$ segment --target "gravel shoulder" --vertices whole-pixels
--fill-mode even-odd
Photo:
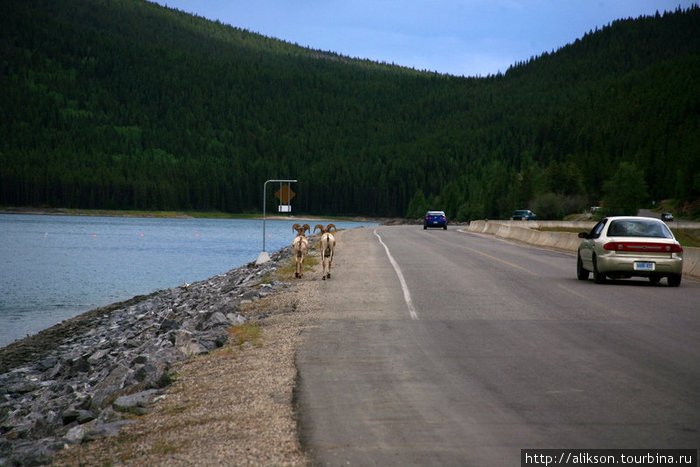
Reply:
[[[241,328],[248,330],[249,336],[232,336],[227,345],[208,354],[192,358],[176,367],[175,382],[153,403],[151,413],[133,417],[137,422],[123,427],[118,435],[68,447],[54,456],[53,465],[67,466],[90,465],[310,465],[310,460],[300,445],[294,399],[297,376],[295,354],[304,337],[304,332],[317,318],[320,298],[317,290],[321,275],[320,264],[315,264],[291,287],[246,305],[241,310],[249,319]],[[313,249],[310,256],[318,255]]]

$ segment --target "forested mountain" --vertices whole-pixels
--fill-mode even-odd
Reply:
[[[307,49],[139,0],[4,0],[0,6],[0,205],[128,209],[218,210],[228,212],[261,212],[265,179],[296,178],[294,212],[343,215],[416,216],[427,208],[444,209],[455,219],[507,217],[514,208],[530,207],[551,218],[599,202],[619,179],[632,179],[646,200],[670,198],[692,200],[700,198],[700,133],[698,79],[700,72],[700,13],[699,7],[647,17],[617,21],[557,50],[512,66],[505,74],[480,78],[454,77],[354,59],[327,52]],[[269,210],[277,209],[268,193]]]

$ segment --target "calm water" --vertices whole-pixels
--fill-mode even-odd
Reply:
[[[206,279],[255,260],[262,250],[263,220],[163,219],[21,215],[0,215],[0,347],[94,308],[148,293]],[[266,220],[266,252],[271,253],[290,244],[294,236],[291,227],[294,221]],[[332,221],[339,229],[377,224]]]

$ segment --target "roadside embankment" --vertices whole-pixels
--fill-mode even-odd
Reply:
[[[271,261],[260,265],[252,263],[203,281],[157,292],[88,312],[0,349],[0,465],[43,465],[51,462],[55,454],[68,446],[78,447],[88,442],[119,434],[121,430],[135,424],[144,425],[139,417],[150,413],[153,401],[166,397],[166,388],[184,376],[180,374],[182,363],[212,354],[215,361],[230,364],[232,368],[211,376],[212,382],[200,375],[180,389],[186,401],[171,410],[183,433],[182,414],[186,407],[204,405],[195,395],[197,385],[208,384],[209,389],[202,397],[233,391],[226,406],[233,406],[242,398],[237,387],[262,384],[265,391],[272,391],[273,384],[263,382],[268,372],[256,378],[246,378],[244,369],[238,369],[234,347],[255,341],[255,337],[242,339],[234,332],[238,327],[256,332],[266,318],[274,319],[281,314],[295,316],[296,304],[294,300],[286,304],[278,300],[266,307],[258,308],[254,304],[292,289],[292,285],[273,272],[289,264],[290,248],[285,248],[271,255]],[[284,375],[277,398],[284,407],[291,407],[293,374]],[[282,421],[292,428],[278,429],[289,441],[279,443],[294,451],[295,434],[291,414]],[[261,404],[272,413],[259,421],[266,427],[278,427],[282,422],[270,422],[280,410],[277,403]],[[257,424],[251,428],[243,421],[226,428],[227,435],[261,431]],[[71,461],[63,459],[61,465],[104,464],[104,457],[95,463],[80,457]],[[154,449],[155,442],[148,445],[148,454],[158,459],[169,457]],[[218,406],[205,414],[204,420],[216,420],[213,412],[225,410]],[[106,463],[125,461],[123,457],[107,457]],[[183,439],[164,450],[178,451]],[[196,421],[191,426],[205,427],[205,421]],[[202,435],[188,441],[201,444]],[[222,458],[231,459],[231,453],[221,452]],[[260,406],[260,395],[251,398]],[[269,433],[265,432],[266,438],[277,439]],[[156,464],[151,458],[145,465]],[[209,362],[205,369],[215,368]],[[270,453],[255,453],[266,457]]]
[[[571,252],[576,252],[581,240],[576,232],[566,232],[538,230],[540,228],[571,228],[583,232],[588,231],[594,226],[595,222],[540,221],[533,222],[485,220],[471,221],[465,231],[494,235],[495,237],[518,241],[528,244]],[[700,248],[684,247],[683,256],[683,274],[700,278]],[[700,223],[686,223],[683,228],[700,228]]]

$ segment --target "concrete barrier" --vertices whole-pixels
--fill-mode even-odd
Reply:
[[[479,220],[471,221],[468,227],[460,230],[478,233],[489,234],[499,238],[514,240],[533,245],[575,253],[580,243],[577,232],[542,231],[537,228],[568,228],[575,229],[579,232],[589,232],[596,222],[538,221],[507,221]],[[683,256],[683,274],[700,279],[700,248],[684,247]],[[674,228],[700,228],[700,223],[685,223],[682,227],[673,225]]]

